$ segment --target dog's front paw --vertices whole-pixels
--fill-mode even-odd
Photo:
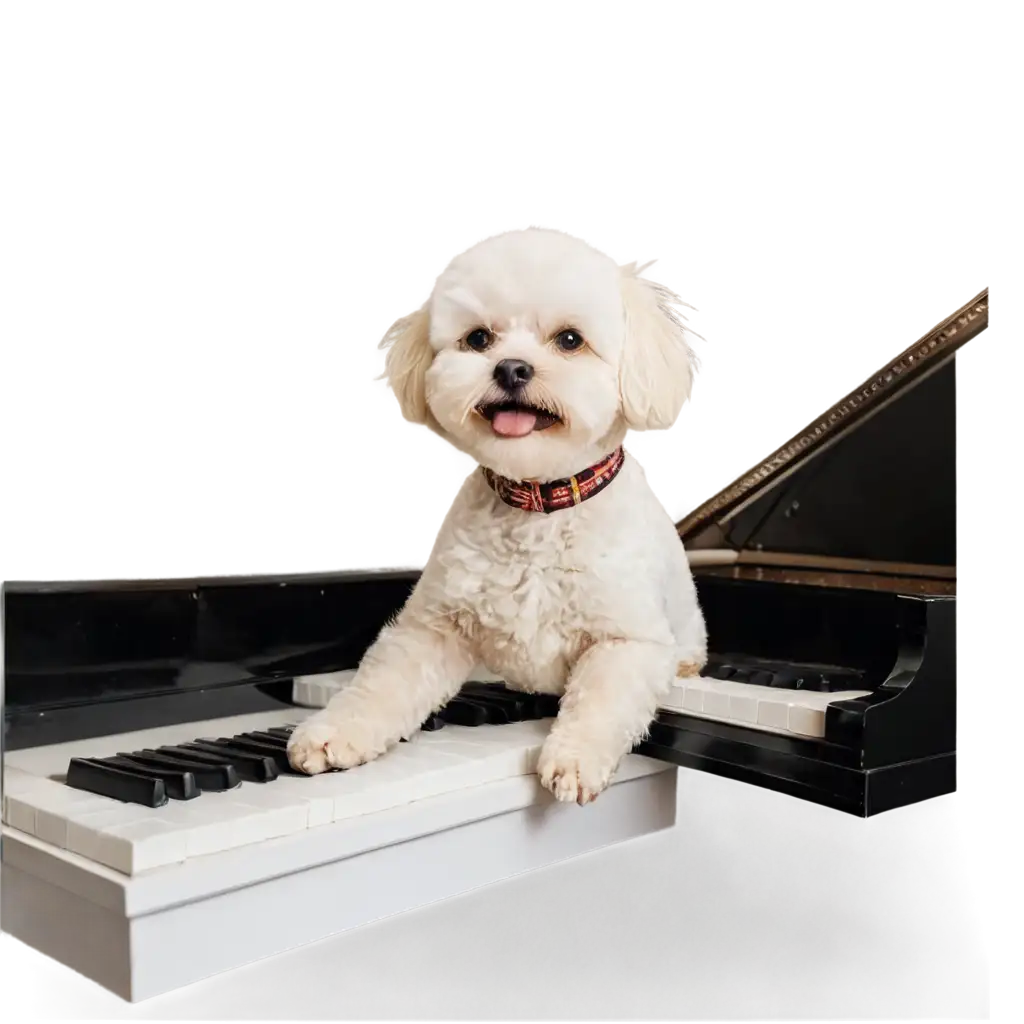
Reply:
[[[560,801],[577,803],[582,806],[592,801],[607,787],[618,764],[619,757],[604,754],[598,749],[586,749],[550,736],[540,753],[537,771],[541,784]]]
[[[296,727],[289,738],[287,752],[292,767],[307,774],[317,774],[330,769],[347,769],[368,762],[381,752],[372,748],[364,734],[350,723],[341,722],[322,713],[316,713]]]

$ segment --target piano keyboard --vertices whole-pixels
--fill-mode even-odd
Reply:
[[[192,800],[204,792],[221,792],[239,787],[242,780],[259,784],[275,781],[282,773],[300,778],[309,777],[291,767],[287,754],[287,743],[295,723],[221,737],[196,739],[175,745],[165,745],[102,757],[71,757],[67,770],[66,785],[77,789],[152,808],[162,807],[170,800]],[[434,732],[448,723],[470,727],[505,724],[554,716],[558,708],[558,697],[545,694],[525,694],[486,684],[468,683],[452,701],[422,724],[422,731]]]
[[[823,738],[825,733],[825,713],[829,704],[866,695],[872,691],[863,688],[862,674],[848,669],[801,666],[752,660],[739,657],[711,656],[701,676],[675,680],[669,693],[659,705],[659,710],[736,724],[783,735],[814,739]],[[292,699],[298,705],[322,708],[356,673],[350,671],[295,678]]]
[[[514,693],[484,684],[468,684],[456,699],[425,723],[421,731],[379,759],[354,769],[309,776],[291,770],[286,754],[287,737],[296,718],[296,708],[201,723],[205,739],[195,739],[195,723],[12,752],[5,756],[4,823],[52,844],[128,875],[496,781],[531,774],[551,723],[540,720],[557,712],[557,697]]]
[[[659,706],[663,711],[731,723],[778,734],[813,739],[825,738],[825,711],[830,704],[867,695],[872,691],[856,686],[863,681],[860,674],[849,670],[802,669],[798,666],[742,663],[737,660],[712,658],[701,676],[676,680],[668,696]]]

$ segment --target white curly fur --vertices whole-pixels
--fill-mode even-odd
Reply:
[[[366,653],[353,682],[293,732],[288,749],[293,766],[310,773],[367,762],[414,733],[428,714],[449,700],[478,665],[522,690],[562,694],[560,710],[539,758],[539,781],[559,799],[588,803],[606,787],[621,759],[644,734],[675,674],[697,672],[706,660],[706,631],[686,557],[671,520],[654,495],[639,464],[628,454],[616,480],[579,506],[544,514],[512,508],[497,498],[478,469],[468,476],[445,519],[423,574],[404,608]],[[531,228],[485,240],[451,262],[422,309],[396,322],[385,337],[387,376],[406,418],[429,427],[500,475],[522,480],[555,480],[575,474],[613,451],[628,430],[669,427],[689,394],[694,362],[671,292],[640,277],[635,265],[621,268],[583,242],[558,232]],[[475,408],[486,397],[493,397],[493,366],[502,358],[525,358],[536,372],[527,388],[529,400],[557,411],[562,422],[522,437],[500,437]],[[585,349],[567,354],[552,344],[553,335],[570,325],[586,337]],[[482,325],[492,332],[494,344],[482,353],[465,347],[466,334]]]

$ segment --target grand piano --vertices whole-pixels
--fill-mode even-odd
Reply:
[[[400,608],[419,576],[414,569],[293,576],[84,583],[9,583],[4,586],[3,879],[0,926],[129,999],[139,999],[391,912],[673,824],[676,766],[716,774],[863,817],[954,792],[956,750],[955,351],[987,326],[986,290],[922,337],[758,465],[678,523],[708,623],[710,661],[700,677],[678,680],[613,786],[586,810],[552,803],[529,774],[558,700],[514,693],[482,673],[385,758],[351,771],[308,778],[290,771],[284,750],[291,727],[344,684],[384,623]],[[253,927],[258,917],[295,900],[311,907],[308,915],[275,929]],[[185,926],[194,940],[167,957],[167,942]]]

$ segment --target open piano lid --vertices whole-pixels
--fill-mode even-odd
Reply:
[[[987,326],[988,294],[986,289],[861,384],[764,460],[676,524],[696,573],[827,586],[898,590],[905,593],[953,594],[956,574],[955,351]]]

